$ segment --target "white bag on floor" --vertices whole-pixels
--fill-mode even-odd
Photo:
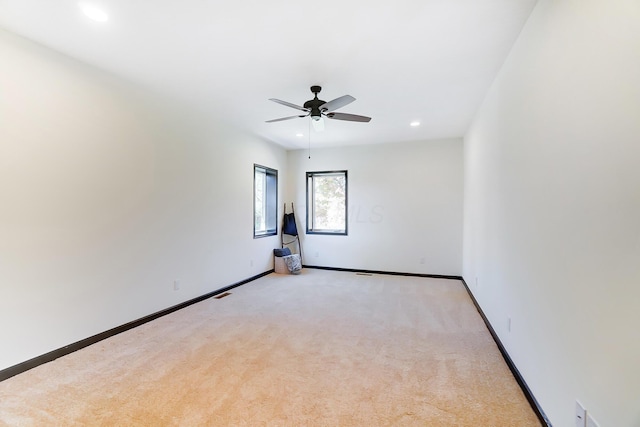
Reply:
[[[282,257],[287,267],[289,272],[292,274],[299,274],[302,268],[300,256],[299,254],[293,254],[286,256]]]

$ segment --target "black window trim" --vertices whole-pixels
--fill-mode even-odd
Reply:
[[[278,214],[277,205],[278,207],[278,170],[269,167],[254,163],[253,172],[253,237],[254,239],[266,237],[273,236],[278,234],[277,218]],[[255,221],[255,213],[256,193],[255,187],[256,181],[255,177],[257,169],[263,169],[267,174],[275,177],[275,205],[273,209],[275,210],[275,222],[274,220],[275,227],[272,229],[268,229],[263,232],[256,232]]]
[[[349,219],[348,210],[348,170],[330,170],[328,171],[307,171],[305,183],[306,189],[306,234],[319,235],[348,236],[348,217]],[[315,231],[310,228],[310,210],[309,203],[310,199],[309,194],[309,177],[317,175],[329,175],[332,174],[344,174],[345,180],[345,222],[344,231],[338,231],[334,232],[328,231]]]

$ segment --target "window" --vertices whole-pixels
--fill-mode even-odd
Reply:
[[[277,228],[276,224],[277,220],[277,170],[254,164],[254,238],[275,235],[277,234]]]
[[[307,172],[307,228],[306,232],[309,234],[320,234],[347,235],[347,171],[331,171],[327,172]]]

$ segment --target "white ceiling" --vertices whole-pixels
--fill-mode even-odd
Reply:
[[[107,11],[110,19],[104,23],[90,21],[80,11],[77,0],[0,0],[0,26],[8,30],[137,83],[189,102],[219,118],[288,148],[304,148],[309,142],[309,118],[266,124],[265,120],[295,115],[298,111],[267,100],[274,97],[299,105],[312,98],[311,85],[323,86],[320,98],[328,101],[348,93],[357,100],[337,111],[373,117],[369,124],[328,120],[323,133],[311,132],[311,142],[315,147],[408,141],[463,136],[492,81],[535,4],[537,0],[397,0],[385,2],[366,0],[328,0],[313,2],[302,0],[85,0]],[[422,122],[420,127],[410,127],[409,123],[415,120]]]

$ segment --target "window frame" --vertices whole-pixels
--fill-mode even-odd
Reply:
[[[277,235],[278,231],[277,222],[278,213],[277,209],[278,203],[278,170],[254,163],[253,174],[253,239]],[[264,204],[265,230],[256,230],[256,210],[257,206],[256,193],[256,174],[260,171],[265,174]]]
[[[306,179],[305,183],[306,187],[306,234],[344,236],[348,235],[348,179],[348,170],[333,170],[331,171],[320,171],[306,172]],[[344,175],[345,180],[344,209],[344,229],[332,230],[316,228],[314,222],[315,200],[315,195],[312,190],[310,195],[310,189],[313,189],[312,181],[317,176],[326,176],[330,175]]]

